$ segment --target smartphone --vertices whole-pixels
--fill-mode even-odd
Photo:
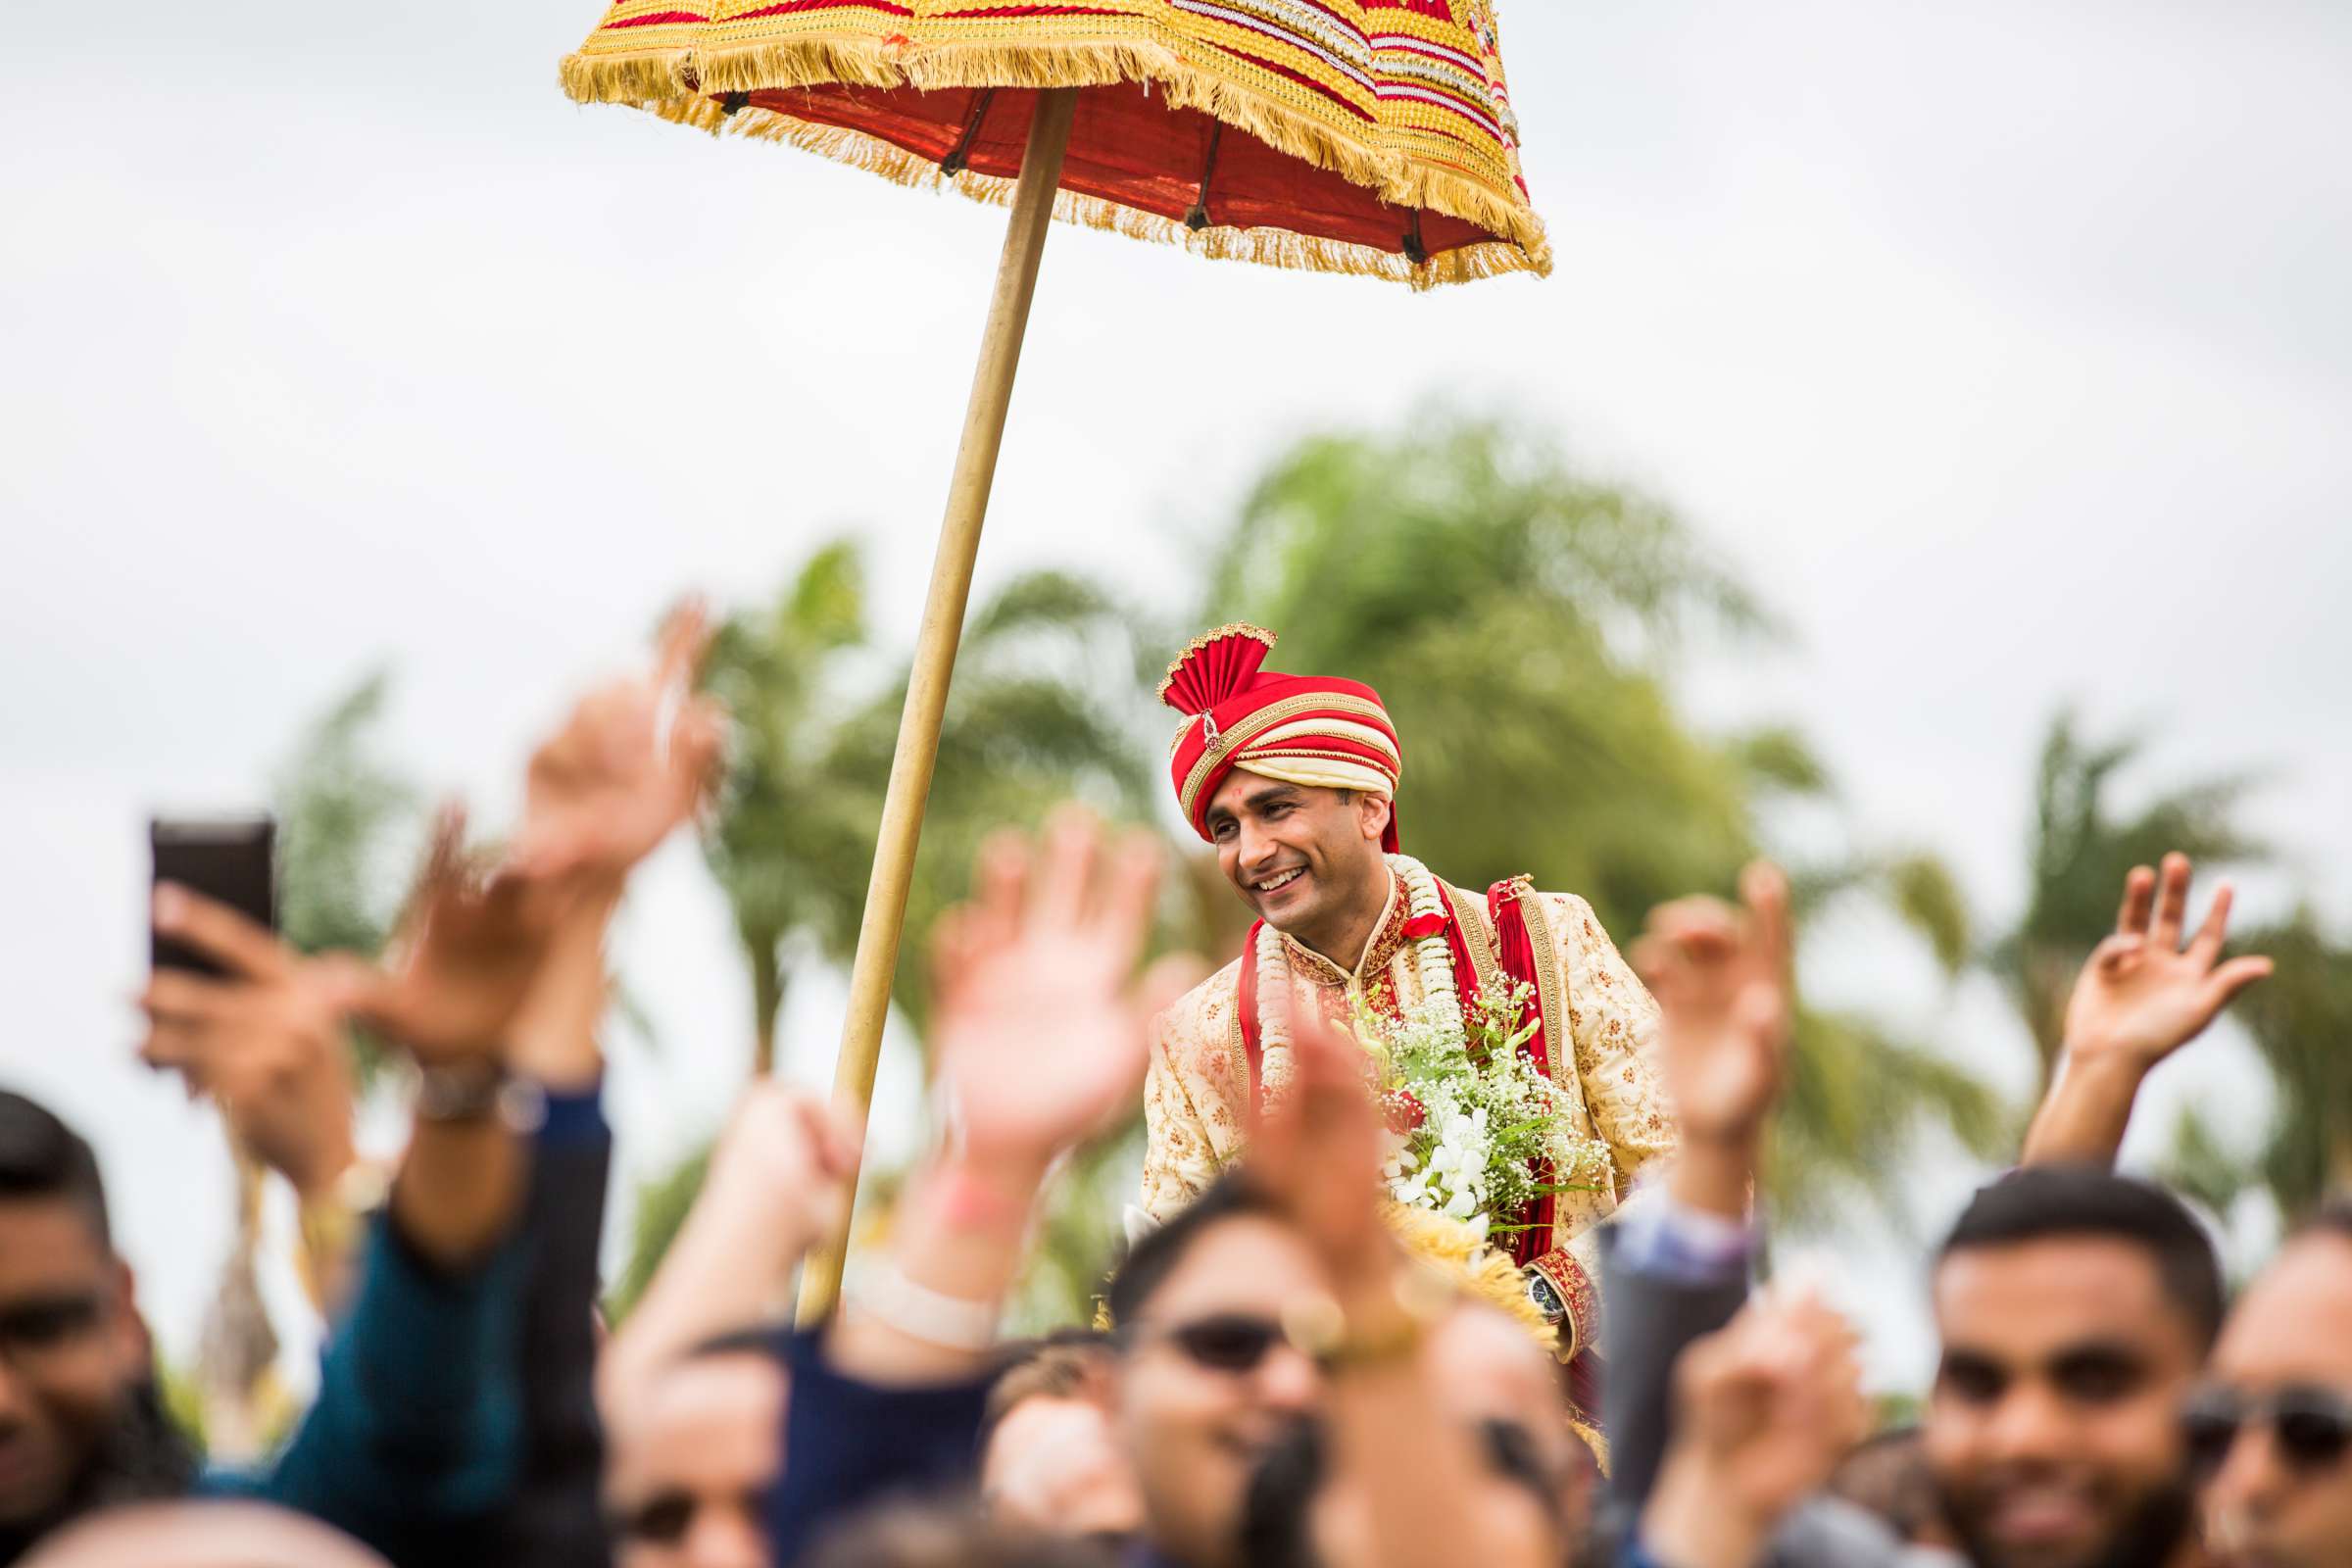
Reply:
[[[215,818],[154,818],[150,824],[154,882],[172,882],[235,909],[262,926],[275,930],[274,821],[267,815]],[[215,975],[224,972],[213,959],[151,929],[151,962],[155,969],[177,969]]]

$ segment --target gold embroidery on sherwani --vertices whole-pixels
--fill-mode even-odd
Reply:
[[[1530,891],[1523,896],[1522,916],[1529,930],[1537,974],[1538,998],[1546,1026],[1546,1051],[1554,1083],[1566,1088],[1577,1073],[1573,1051],[1573,1019],[1565,1004],[1558,959],[1548,920],[1544,916],[1542,900]]]
[[[1244,1104],[1254,1103],[1260,1089],[1247,1045],[1239,1007],[1237,974],[1237,994],[1235,1006],[1229,1011],[1227,1031],[1230,1054],[1228,1077],[1238,1083],[1240,1099]]]
[[[1603,1191],[1558,1195],[1552,1240],[1597,1279],[1597,1228],[1618,1206],[1643,1169],[1673,1148],[1675,1139],[1653,1063],[1656,1008],[1580,898],[1523,890],[1556,1081],[1564,1091],[1571,1138],[1607,1142],[1614,1170],[1593,1180]],[[1149,1136],[1142,1208],[1154,1219],[1167,1219],[1240,1154],[1254,1093],[1240,1031],[1238,960],[1176,1004],[1158,1021],[1147,1103]],[[1421,1000],[1417,965],[1401,933],[1405,901],[1394,887],[1391,903],[1354,974],[1269,929],[1259,940],[1276,942],[1292,987],[1331,1015],[1348,1018],[1358,994],[1382,1009],[1412,1006]],[[1503,984],[1483,899],[1441,883],[1462,924],[1482,987]],[[1584,1344],[1592,1344],[1594,1325],[1579,1322]]]
[[[1494,940],[1483,917],[1484,902],[1441,880],[1439,886],[1451,905],[1456,919],[1465,933],[1465,947],[1469,950],[1481,994],[1491,996],[1498,995],[1505,982],[1494,947]]]

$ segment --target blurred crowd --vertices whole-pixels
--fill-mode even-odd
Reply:
[[[1071,1152],[1137,1113],[1165,979],[1141,976],[1162,869],[1156,840],[1113,834],[1074,808],[984,851],[969,903],[940,922],[931,958],[935,1138],[827,1314],[795,1327],[790,1283],[841,1231],[858,1169],[860,1130],[840,1105],[765,1079],[743,1092],[683,1229],[624,1322],[603,1322],[598,1253],[613,1148],[600,1102],[607,931],[634,867],[703,807],[726,745],[727,715],[695,690],[710,632],[692,611],[672,618],[648,668],[586,697],[528,761],[521,821],[492,849],[445,815],[389,959],[298,956],[269,930],[185,887],[157,887],[154,925],[217,970],[157,969],[143,997],[145,1059],[213,1101],[238,1146],[294,1192],[307,1283],[329,1330],[315,1398],[266,1463],[216,1465],[167,1412],[154,1347],[89,1144],[30,1099],[0,1092],[0,1563],[554,1568],[956,1568],[1022,1563],[1191,1568],[1521,1568],[1971,1563],[1989,1568],[2352,1564],[2352,1206],[2304,1216],[2265,1268],[2232,1288],[2199,1220],[2167,1191],[2112,1169],[2141,1083],[2270,967],[2227,954],[2228,889],[2192,923],[2186,859],[2134,871],[2067,1008],[2066,1058],[2010,1172],[1979,1191],[1924,1260],[1941,1352],[1916,1418],[1886,1426],[1863,1395],[1854,1330],[1816,1295],[1771,1279],[1766,1150],[1788,1084],[1793,1000],[1786,881],[1756,865],[1732,904],[1696,897],[1656,909],[1626,954],[1659,1005],[1652,1063],[1672,1107],[1678,1147],[1604,1231],[1600,1431],[1571,1423],[1566,1371],[1487,1272],[1405,1245],[1383,1202],[1384,1128],[1356,1041],[1309,1016],[1294,1020],[1295,1077],[1206,1192],[1133,1242],[1102,1290],[1100,1320],[1012,1344],[998,1329],[1035,1242],[1038,1201]],[[349,1029],[404,1059],[410,1131],[388,1173],[356,1156]]]

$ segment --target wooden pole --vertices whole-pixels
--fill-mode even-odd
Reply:
[[[852,977],[835,1080],[836,1099],[853,1106],[861,1126],[868,1114],[904,920],[954,664],[1035,285],[1074,116],[1076,88],[1039,92],[943,522],[892,766]],[[807,1259],[797,1315],[804,1325],[822,1319],[838,1297],[847,1250],[846,1228]]]

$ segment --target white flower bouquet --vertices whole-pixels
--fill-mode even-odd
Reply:
[[[1392,1022],[1361,1007],[1354,1029],[1379,1070],[1379,1097],[1392,1143],[1385,1174],[1392,1200],[1481,1227],[1493,1236],[1527,1229],[1523,1217],[1536,1200],[1553,1193],[1595,1190],[1607,1174],[1608,1146],[1573,1137],[1560,1090],[1521,1049],[1534,1032],[1525,986],[1505,996],[1484,995],[1469,1008],[1443,993]]]

